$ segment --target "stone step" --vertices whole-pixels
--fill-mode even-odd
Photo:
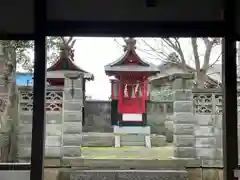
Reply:
[[[153,134],[150,136],[151,142],[151,146],[154,147],[162,147],[167,145],[167,143],[166,136],[162,135],[157,135]]]
[[[113,148],[114,144],[114,134],[112,133],[91,133],[87,134],[85,133],[82,137],[82,144],[81,144],[82,146],[93,147],[99,147],[97,146],[103,147],[107,147],[112,146]]]
[[[121,141],[121,146],[132,147],[145,147],[145,142],[144,141],[140,142],[130,141]]]
[[[77,170],[79,171],[68,170],[70,171],[60,172],[58,180],[90,180],[88,179],[95,180],[121,180],[134,179],[138,180],[145,179],[152,179],[156,180],[160,179],[175,180],[187,180],[187,172],[184,170],[139,170],[141,171],[135,170]],[[30,171],[2,171],[0,172],[1,180],[15,179],[22,180],[30,180]]]
[[[110,169],[108,170],[67,170],[60,172],[59,179],[60,180],[90,180],[88,179],[95,180],[128,180],[133,179],[138,180],[149,179],[160,180],[164,179],[171,180],[187,180],[188,178],[187,171],[185,170],[133,170],[114,170]]]
[[[124,135],[120,137],[120,145],[123,146],[138,146],[145,147],[145,136],[143,135]]]

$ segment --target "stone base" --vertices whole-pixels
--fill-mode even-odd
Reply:
[[[150,127],[148,126],[143,126],[145,127],[139,126],[141,127],[133,126],[114,126],[115,142],[115,147],[128,146],[141,146],[141,145],[146,147],[151,148],[150,131]],[[139,139],[143,137],[144,136],[143,140]],[[139,143],[135,144],[139,141]],[[125,137],[125,138],[123,137],[124,135]],[[135,140],[130,140],[133,139]],[[142,144],[141,142],[142,140]]]
[[[87,147],[114,147],[115,143],[114,144],[115,137],[113,133],[93,133],[89,132],[91,133],[83,133],[82,138],[82,144],[80,145]]]
[[[169,180],[187,180],[187,171],[183,170],[76,170],[78,171],[62,172],[61,171],[59,180],[86,180],[90,179],[95,180],[126,180],[133,179],[137,180],[148,179],[160,180],[164,179]]]
[[[29,171],[25,170],[23,171],[19,170],[7,171],[2,170],[4,171],[0,171],[0,177],[1,177],[0,179],[3,180],[8,180],[12,179],[13,180],[17,179],[18,180],[30,180],[30,169]]]
[[[151,140],[151,146],[154,147],[162,147],[167,145],[166,137],[163,135],[154,135],[152,134],[150,138]]]

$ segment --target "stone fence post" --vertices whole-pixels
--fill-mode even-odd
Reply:
[[[83,101],[82,84],[83,78],[82,75],[79,79],[75,80],[70,80],[72,79],[65,78],[64,88],[63,109],[63,127],[62,129],[63,138],[62,146],[63,144],[62,152],[62,156],[65,157],[79,157],[81,156],[82,126],[82,111]],[[72,89],[73,91],[75,93],[72,93]]]
[[[193,113],[193,105],[192,84],[193,74],[176,74],[172,76],[173,84],[172,83],[174,102],[173,106],[174,112],[174,116],[173,118],[174,122],[173,126],[174,146],[175,146],[174,155],[175,158],[196,158],[195,139],[195,124],[196,122],[195,117]]]

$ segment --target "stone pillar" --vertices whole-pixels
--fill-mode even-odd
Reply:
[[[173,132],[174,144],[175,148],[174,155],[175,158],[195,158],[196,156],[195,141],[195,124],[196,122],[195,117],[193,113],[193,106],[192,85],[191,79],[193,78],[191,74],[186,74],[184,75],[179,75],[175,77],[174,78],[172,86],[173,88],[174,102],[173,107],[174,111],[173,122],[174,120],[173,128]]]
[[[81,148],[82,134],[81,136],[82,130],[82,110],[83,102],[82,83],[83,77],[78,78],[80,79],[74,80],[73,81],[74,94],[73,98],[71,93],[72,87],[72,80],[66,78],[65,80],[64,87],[63,118],[63,125],[62,132],[63,138],[62,146],[63,144],[62,152],[62,156],[65,157],[80,157],[81,155]]]

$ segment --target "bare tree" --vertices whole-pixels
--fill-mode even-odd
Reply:
[[[199,88],[204,88],[204,82],[206,81],[208,69],[215,64],[221,59],[221,51],[215,60],[211,63],[210,62],[211,54],[213,50],[215,47],[220,45],[221,43],[221,39],[219,38],[191,38],[192,55],[192,59],[195,65],[194,71],[196,75],[196,86]],[[155,56],[153,57],[159,59],[162,61],[167,62],[176,63],[181,66],[182,69],[187,72],[189,71],[189,65],[187,59],[186,54],[184,54],[184,50],[181,43],[180,38],[164,38],[155,41],[158,41],[157,44],[160,44],[159,47],[154,47],[149,43],[146,40],[142,39],[141,40],[148,48],[149,50],[144,49],[140,49],[140,51],[143,51],[151,56]],[[200,52],[200,50],[199,45],[201,40],[205,47],[205,52]]]

